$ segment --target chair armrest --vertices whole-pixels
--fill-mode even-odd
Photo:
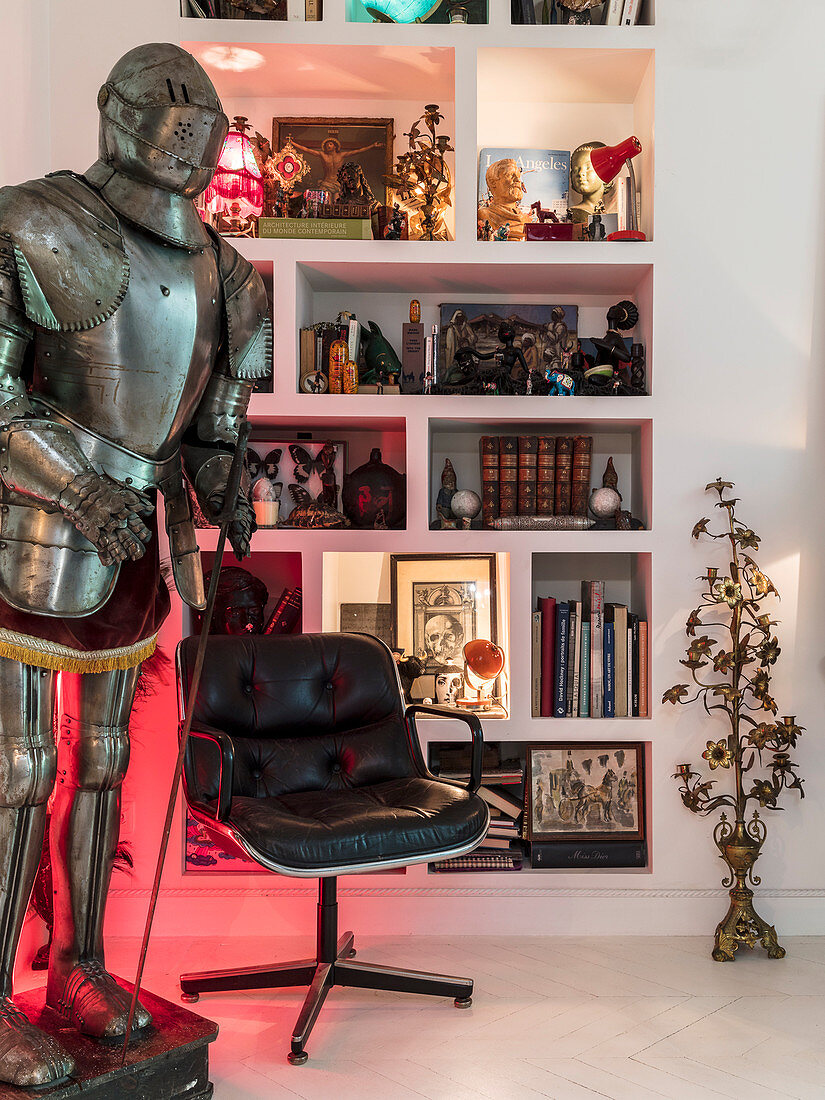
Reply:
[[[217,808],[214,816],[216,821],[223,822],[227,820],[231,809],[232,796],[234,783],[234,747],[231,737],[223,731],[211,729],[191,729],[189,735],[190,741],[202,741],[210,743],[216,746],[220,753],[220,769]],[[193,743],[192,750],[196,750]]]
[[[483,753],[483,730],[477,714],[458,709],[435,705],[415,703],[408,706],[405,711],[405,717],[421,744],[414,715],[418,714],[455,719],[462,721],[469,726],[472,736],[472,749],[470,778],[466,789],[471,793],[476,793],[481,784]]]

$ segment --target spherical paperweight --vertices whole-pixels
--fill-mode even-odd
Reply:
[[[602,487],[593,490],[590,500],[590,511],[599,519],[606,519],[615,515],[621,505],[621,497],[617,491],[608,487]]]
[[[456,517],[460,519],[467,519],[471,520],[477,516],[481,510],[482,503],[478,494],[471,490],[465,490],[456,491],[451,499],[450,504],[451,510]]]

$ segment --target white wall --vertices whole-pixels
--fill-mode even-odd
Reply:
[[[694,708],[678,712],[654,702],[680,676],[685,616],[698,600],[695,578],[714,559],[706,545],[690,542],[691,526],[710,507],[701,487],[719,474],[737,483],[743,518],[764,537],[760,561],[784,596],[777,614],[782,654],[773,686],[782,713],[795,713],[808,732],[797,751],[809,798],[784,798],[785,812],[770,818],[770,836],[761,862],[763,912],[785,934],[822,931],[825,925],[823,689],[825,674],[822,483],[825,466],[825,77],[825,5],[819,0],[777,5],[776,0],[659,0],[654,38],[656,53],[656,192],[655,293],[656,391],[650,405],[655,427],[653,581],[653,719],[640,734],[653,741],[653,873],[641,878],[565,876],[555,891],[516,875],[508,891],[478,890],[478,879],[452,896],[425,896],[421,882],[407,891],[356,882],[348,911],[372,931],[424,930],[624,933],[710,931],[724,909],[718,858],[709,838],[712,823],[690,817],[680,803],[671,774],[680,760],[697,760],[707,738],[723,734]],[[139,5],[112,4],[110,0],[51,0],[48,34],[41,27],[43,7],[17,5],[9,23],[16,69],[4,71],[5,134],[39,142],[37,152],[16,148],[2,167],[4,184],[53,167],[83,168],[95,157],[97,88],[121,51],[141,41],[177,37],[176,0],[145,0]],[[295,884],[295,900],[274,901],[245,878],[191,889],[172,862],[166,881],[177,901],[160,903],[159,930],[248,932],[254,926],[287,931],[311,926],[310,886]],[[121,931],[137,931],[151,878],[152,847],[160,830],[159,758],[174,738],[173,692],[167,688],[136,748],[128,788],[138,804],[138,869],[128,888],[117,885],[109,913]],[[7,83],[27,89],[22,129]],[[51,79],[38,78],[45,48],[51,57]],[[165,634],[173,645],[176,623]]]

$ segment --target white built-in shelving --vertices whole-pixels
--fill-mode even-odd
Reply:
[[[346,586],[346,577],[386,576],[389,553],[496,553],[498,565],[500,633],[508,652],[510,718],[488,723],[490,740],[522,744],[527,740],[647,740],[644,721],[535,720],[530,713],[530,614],[539,593],[575,598],[580,577],[605,577],[616,598],[651,618],[654,529],[653,488],[656,391],[654,198],[655,6],[648,0],[638,28],[511,26],[506,0],[490,0],[489,24],[468,26],[367,24],[360,20],[356,0],[325,0],[324,21],[314,23],[180,19],[179,40],[207,67],[229,115],[244,114],[258,131],[269,135],[273,116],[333,115],[396,118],[395,152],[405,147],[403,133],[431,101],[440,104],[455,153],[450,155],[455,187],[451,242],[316,241],[240,239],[232,243],[259,268],[272,294],[274,329],[274,389],[252,399],[253,440],[309,432],[314,439],[347,438],[351,469],[376,445],[407,477],[407,523],[404,531],[261,530],[254,535],[252,563],[273,588],[285,578],[300,577],[304,595],[303,630],[338,629],[337,602],[366,598]],[[351,309],[362,321],[375,320],[400,354],[400,333],[412,298],[420,299],[425,326],[438,321],[441,302],[577,303],[580,335],[602,335],[607,307],[621,297],[635,301],[641,316],[633,338],[645,344],[650,396],[637,398],[462,397],[305,395],[297,392],[299,328]],[[645,243],[486,243],[476,241],[477,150],[486,145],[572,148],[589,139],[616,142],[636,132],[645,148],[638,167]],[[450,456],[462,487],[478,489],[478,435],[590,433],[594,438],[593,484],[597,484],[608,454],[614,457],[626,506],[645,523],[645,531],[514,532],[430,530],[441,469]],[[515,880],[507,874],[428,876],[422,866],[407,871],[406,883],[438,892],[467,887],[504,888]],[[257,67],[234,72],[215,65],[239,47],[258,55]],[[450,722],[422,722],[426,740],[463,739],[462,728]],[[576,881],[576,873],[529,873],[533,888]],[[214,530],[201,530],[198,538],[208,564],[217,539]],[[623,872],[598,872],[616,880]],[[648,815],[654,814],[648,782]]]

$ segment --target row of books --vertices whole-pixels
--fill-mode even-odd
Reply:
[[[593,440],[591,436],[482,436],[480,442],[482,521],[484,527],[490,527],[495,519],[514,516],[573,516],[586,517],[589,497]]]
[[[524,781],[524,763],[520,760],[501,760],[500,751],[497,745],[485,744],[482,766],[482,784],[478,792],[490,807],[490,822],[484,840],[471,853],[433,862],[431,869],[437,872],[453,872],[520,871],[523,867],[523,851],[520,843],[522,811],[522,798],[517,796],[519,787]],[[437,773],[441,778],[465,784],[469,779],[469,751],[466,746],[451,749],[441,749]],[[515,788],[515,795],[502,788]]]
[[[532,619],[532,715],[538,717],[581,718],[648,717],[647,693],[648,622],[630,611],[625,604],[605,603],[605,581],[583,581],[581,585],[581,601],[558,601],[553,597],[540,597]]]

